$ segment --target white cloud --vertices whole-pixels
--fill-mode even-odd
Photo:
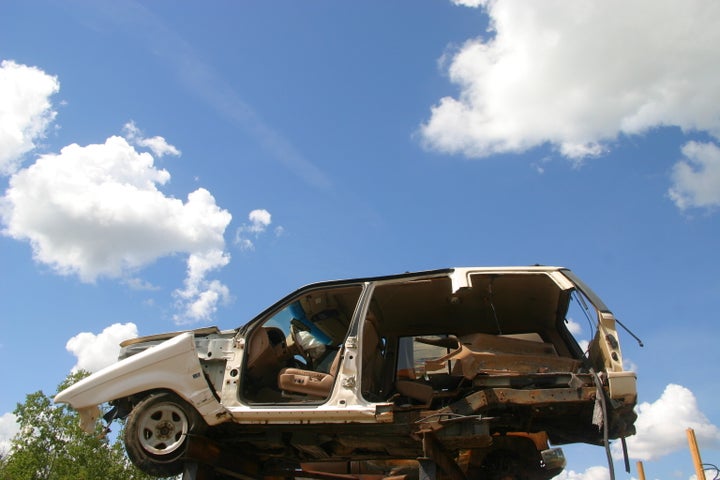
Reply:
[[[568,471],[564,471],[554,478],[556,480],[607,480],[609,477],[609,471],[607,467],[599,466],[594,466],[587,469],[583,472]]]
[[[604,153],[619,135],[639,134],[659,126],[677,126],[685,130],[701,130],[720,138],[720,56],[720,28],[720,3],[713,0],[643,0],[634,2],[578,0],[557,0],[545,2],[505,0],[455,1],[459,4],[485,5],[494,35],[488,39],[479,38],[468,41],[453,54],[449,67],[450,80],[460,88],[459,96],[442,98],[432,109],[431,117],[420,129],[427,147],[477,158],[504,152],[521,152],[550,142],[566,157],[576,160]]]
[[[59,90],[59,81],[38,69],[4,61],[0,65],[0,174],[12,174],[5,195],[0,198],[0,215],[2,234],[31,244],[35,260],[64,275],[77,275],[82,281],[93,282],[99,277],[125,277],[125,283],[134,288],[151,289],[152,285],[129,275],[161,257],[178,253],[188,253],[188,277],[183,290],[176,291],[181,306],[188,309],[175,317],[185,322],[189,319],[206,320],[218,303],[229,298],[229,290],[219,282],[205,279],[207,273],[227,265],[229,257],[224,251],[224,232],[231,219],[230,213],[218,207],[208,190],[200,188],[189,194],[186,202],[165,195],[157,188],[171,179],[168,171],[156,168],[152,154],[138,151],[133,147],[148,148],[155,156],[180,155],[180,151],[160,136],[148,137],[131,121],[124,126],[125,139],[114,135],[103,143],[81,146],[73,144],[61,149],[60,153],[42,155],[29,167],[19,170],[22,155],[34,147],[33,141],[42,135],[55,116],[48,98]],[[262,233],[271,220],[268,212],[258,210],[251,213],[250,233]]]
[[[459,5],[467,7],[474,7],[485,6],[488,2],[488,0],[451,0],[452,4]]]
[[[112,136],[105,143],[82,146],[74,144],[63,148],[59,154],[49,154],[39,157],[34,164],[15,173],[11,178],[5,196],[0,199],[0,212],[4,225],[3,233],[17,240],[27,240],[31,244],[36,261],[49,266],[62,275],[76,275],[86,282],[93,282],[99,277],[125,277],[161,257],[185,252],[191,259],[224,249],[224,232],[231,219],[230,213],[218,207],[212,195],[202,187],[190,193],[185,201],[164,195],[158,188],[171,178],[166,170],[156,168],[151,153],[137,151],[122,137]],[[199,285],[206,280],[196,277],[191,280],[193,285]],[[211,268],[200,270],[207,273]]]
[[[572,319],[567,319],[566,324],[568,329],[571,334],[576,335],[580,334],[583,330],[581,324],[580,324]]]
[[[140,147],[149,148],[157,157],[161,157],[167,155],[179,156],[181,153],[175,146],[171,145],[161,136],[157,136],[149,138],[144,137],[144,136],[140,129],[136,127],[135,123],[131,121],[124,125],[123,130],[126,138],[130,144]]]
[[[249,213],[248,218],[250,223],[244,223],[236,230],[235,239],[235,243],[242,250],[254,250],[254,242],[250,237],[257,238],[266,231],[272,222],[272,216],[266,209],[256,209]],[[284,228],[278,225],[274,230],[275,236],[278,237],[284,233]]]
[[[19,429],[16,417],[13,413],[8,412],[0,416],[0,456],[3,456],[10,451],[11,441]]]
[[[82,332],[69,339],[66,344],[66,349],[78,358],[72,371],[85,370],[91,372],[95,372],[117,361],[120,348],[119,343],[127,339],[138,337],[137,326],[133,323],[120,324],[116,323],[107,327],[97,335],[90,332]]]
[[[271,224],[271,214],[267,210],[261,209],[258,209],[251,211],[248,217],[251,223],[248,228],[250,232],[257,233],[261,233],[265,231],[267,227]]]
[[[134,290],[145,291],[156,291],[161,288],[143,279],[139,278],[127,278],[124,282],[128,287]]]
[[[704,480],[713,480],[717,479],[720,472],[717,467],[709,466],[713,464],[703,464]],[[687,480],[697,480],[697,475],[693,473]]]
[[[180,316],[175,317],[177,323],[184,323],[198,321],[208,321],[217,309],[218,303],[227,303],[230,298],[229,289],[219,281],[215,280],[206,283],[202,290],[198,290],[196,294],[186,303],[185,314]],[[181,295],[186,293],[186,291],[180,291]]]
[[[43,136],[47,127],[56,115],[51,106],[50,97],[59,91],[59,83],[56,77],[50,76],[38,68],[21,65],[9,60],[3,60],[0,64],[0,174],[6,175],[15,171],[20,166],[22,155],[35,148],[35,141]]]
[[[672,174],[673,185],[669,190],[669,195],[679,209],[684,210],[692,207],[707,208],[720,206],[720,147],[714,143],[688,142],[683,146],[682,151],[685,159],[675,164]]]
[[[587,352],[589,348],[589,340],[581,338],[583,331],[582,325],[571,318],[566,318],[566,325],[568,330],[577,340],[580,347],[583,352]]]
[[[254,250],[254,243],[249,239],[236,234],[235,244],[242,250],[246,251],[247,250]]]
[[[640,367],[633,360],[626,357],[623,357],[623,370],[632,372],[639,373],[639,369]]]
[[[638,417],[635,423],[637,434],[627,438],[628,452],[631,457],[642,460],[652,460],[682,449],[687,449],[687,441],[686,430],[692,427],[699,443],[705,448],[720,448],[720,429],[709,421],[707,417],[700,411],[694,394],[688,389],[679,385],[669,384],[659,399],[652,403],[644,402],[639,404],[636,408]],[[613,444],[613,455],[619,459],[622,455],[619,444]]]
[[[2,200],[2,216],[6,226],[4,233],[18,240],[30,240],[37,261],[50,265],[60,274],[76,274],[86,281],[93,281],[99,276],[119,277],[162,256],[177,252],[192,252],[222,247],[224,230],[231,218],[228,212],[219,208],[208,190],[199,189],[189,194],[186,202],[166,196],[155,187],[168,181],[170,174],[165,170],[155,169],[151,154],[137,152],[122,137],[110,137],[105,143],[82,147],[75,144],[63,148],[59,154],[42,155],[33,165],[18,172],[10,178],[10,186]]]
[[[185,282],[184,289],[179,289],[174,292],[183,313],[177,315],[173,318],[177,323],[181,324],[199,321],[208,321],[216,310],[219,303],[227,303],[230,299],[230,293],[228,288],[217,280],[209,281],[205,278],[209,272],[223,267],[229,263],[231,256],[219,249],[213,249],[206,252],[196,253],[190,255],[187,262],[187,276]]]

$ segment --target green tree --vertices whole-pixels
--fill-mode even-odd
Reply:
[[[104,433],[101,425],[97,425],[94,434],[88,434],[81,430],[77,412],[64,405],[54,405],[51,399],[40,390],[26,396],[25,402],[18,405],[14,412],[20,427],[18,432],[12,440],[10,450],[0,461],[0,480],[148,480],[153,478],[141,472],[130,463],[126,456],[119,436],[112,442]],[[58,387],[58,392],[82,378],[88,374],[81,372],[72,374]]]

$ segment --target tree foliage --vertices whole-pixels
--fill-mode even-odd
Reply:
[[[113,442],[103,433],[102,426],[98,424],[93,434],[87,434],[80,428],[78,413],[65,405],[54,405],[51,398],[40,391],[27,395],[24,403],[18,405],[14,411],[19,425],[19,431],[12,440],[10,451],[0,461],[0,479],[17,480],[148,480],[152,478],[142,473],[130,463],[125,455],[124,448],[118,435]],[[82,372],[69,375],[67,379],[58,386],[58,392],[82,378],[88,374]]]

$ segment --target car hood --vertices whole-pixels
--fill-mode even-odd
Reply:
[[[118,360],[122,360],[179,335],[188,332],[192,333],[195,338],[221,333],[217,326],[214,326],[191,330],[171,332],[134,338],[126,340],[120,343],[121,349],[119,355]]]
[[[127,339],[120,343],[121,348],[122,348],[139,343],[143,343],[153,341],[157,341],[161,342],[168,339],[173,338],[178,335],[187,331],[185,330],[152,335]],[[212,326],[191,330],[190,331],[196,336],[202,336],[221,332],[216,326]]]

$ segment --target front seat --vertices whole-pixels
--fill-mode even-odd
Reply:
[[[325,398],[330,395],[339,366],[342,355],[342,351],[339,349],[331,365],[328,373],[319,372],[294,368],[285,368],[281,370],[278,376],[278,386],[282,391],[296,393]]]

